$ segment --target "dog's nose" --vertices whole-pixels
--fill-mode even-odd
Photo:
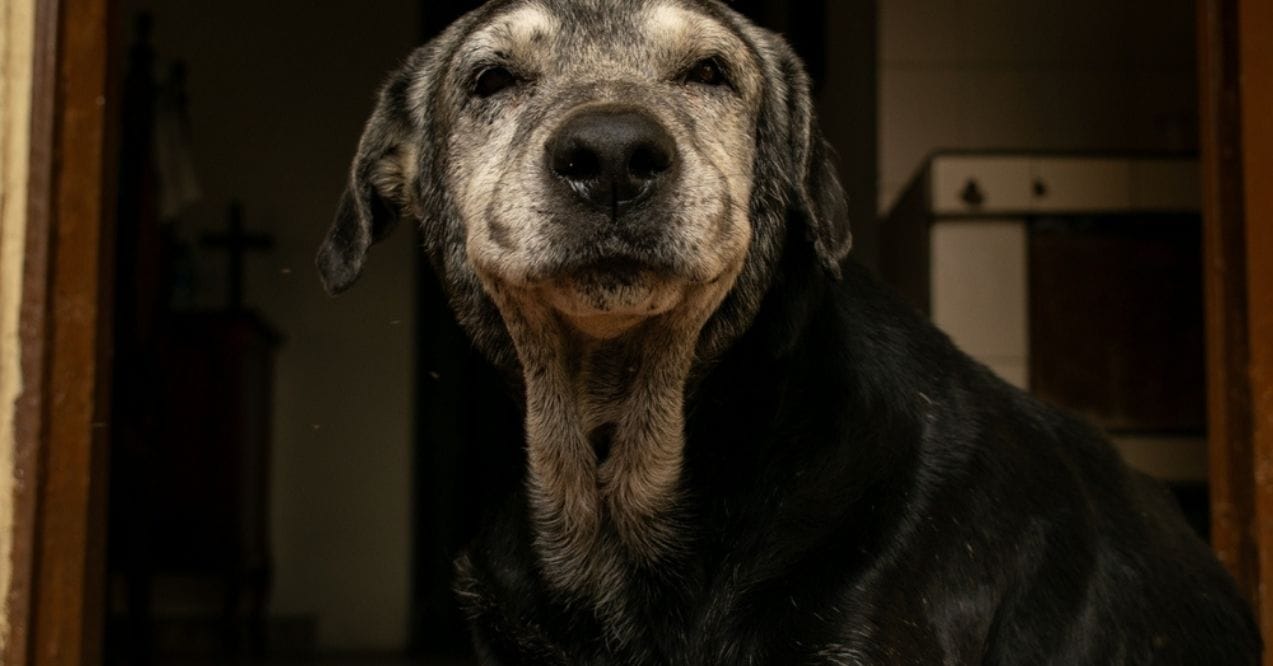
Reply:
[[[566,182],[579,198],[616,216],[622,210],[648,197],[676,166],[676,142],[661,124],[648,114],[628,107],[604,107],[581,112],[567,120],[546,145],[548,165],[552,172]]]

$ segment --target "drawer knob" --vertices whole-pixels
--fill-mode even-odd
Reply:
[[[1048,188],[1046,183],[1041,179],[1035,179],[1032,186],[1032,190],[1035,198],[1045,198],[1048,194]]]
[[[963,201],[970,206],[977,207],[982,205],[985,201],[985,196],[979,185],[975,179],[969,179],[962,191],[960,196]]]

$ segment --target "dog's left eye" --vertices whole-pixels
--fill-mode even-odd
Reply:
[[[707,58],[696,63],[685,73],[685,82],[710,86],[721,86],[729,83],[721,63],[714,58]]]
[[[477,75],[473,89],[476,96],[483,98],[488,98],[516,85],[519,81],[518,77],[505,67],[494,66],[484,69]]]

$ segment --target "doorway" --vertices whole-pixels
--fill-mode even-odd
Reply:
[[[100,426],[107,417],[108,378],[130,369],[112,368],[103,346],[112,338],[109,256],[114,208],[118,107],[110,93],[123,75],[131,16],[106,0],[41,1],[35,30],[45,50],[36,64],[29,233],[22,297],[25,394],[19,399],[15,473],[29,482],[18,489],[13,561],[16,585],[6,591],[10,638],[4,650],[6,664],[98,663],[107,589],[102,511],[106,503],[106,439]],[[186,73],[192,110],[209,108],[204,89],[225,91],[226,120],[258,149],[276,139],[280,151],[337,143],[331,136],[351,137],[330,158],[293,159],[307,170],[278,169],[269,160],[243,160],[226,174],[254,174],[254,186],[201,187],[206,202],[190,242],[229,229],[233,200],[241,201],[240,228],[257,235],[285,216],[305,217],[311,238],[275,233],[272,254],[247,254],[244,304],[276,299],[286,316],[311,324],[279,341],[286,354],[302,348],[335,360],[341,350],[382,347],[386,338],[350,334],[350,325],[374,320],[391,330],[424,311],[425,297],[398,303],[367,296],[366,308],[340,300],[334,336],[325,344],[308,335],[323,325],[304,318],[329,302],[290,291],[287,280],[308,280],[309,254],[329,216],[350,150],[376,81],[418,39],[420,18],[385,20],[404,46],[348,18],[358,12],[290,20],[320,8],[286,4],[291,10],[243,5],[237,19],[210,32],[224,43],[197,43],[214,52],[302,36],[311,21],[329,21],[338,28],[276,59],[286,67],[253,71],[259,61],[244,56],[210,85],[207,72],[191,63]],[[1255,0],[1202,0],[1200,10],[1204,153],[1208,170],[1209,296],[1214,308],[1209,336],[1213,349],[1212,414],[1222,409],[1226,425],[1212,435],[1213,486],[1221,489],[1216,530],[1226,530],[1221,555],[1258,602],[1266,628],[1273,614],[1258,582],[1272,569],[1268,490],[1256,484],[1252,470],[1273,451],[1269,381],[1273,338],[1268,327],[1270,242],[1266,226],[1243,222],[1268,218],[1268,195],[1250,184],[1267,177],[1271,130],[1259,90],[1243,95],[1239,80],[1268,80],[1273,67],[1268,43],[1251,37],[1273,31],[1273,17]],[[303,389],[327,389],[331,398],[312,420],[301,413],[271,427],[297,439],[295,466],[272,458],[271,481],[294,484],[306,492],[286,510],[303,519],[296,540],[275,540],[274,557],[301,554],[311,562],[290,585],[295,592],[350,605],[332,586],[355,560],[387,554],[373,545],[396,525],[418,543],[421,531],[410,515],[423,493],[409,490],[420,463],[412,462],[410,414],[427,411],[411,403],[412,375],[427,371],[417,355],[374,363],[354,355],[375,378],[406,375],[404,392],[382,381],[345,382],[323,387],[324,375],[300,373],[274,387],[280,400]],[[334,410],[374,420],[379,413],[348,409],[347,397],[367,405],[389,395],[406,397],[387,409],[398,412],[400,450],[360,448],[356,457],[322,440],[347,427],[364,434],[366,422],[329,419]],[[307,86],[306,109],[318,108],[334,99],[322,86],[339,78],[341,94],[360,89],[364,97],[323,121],[270,103],[273,87]],[[388,272],[367,277],[391,288],[359,290],[376,295],[416,282],[415,254],[407,234],[399,247],[377,251],[403,258],[406,281]],[[389,494],[405,508],[399,516],[369,519],[350,506]],[[397,588],[404,578],[419,579],[409,554],[377,571],[384,589]],[[154,33],[158,52],[176,53],[187,45],[155,11]],[[367,542],[343,542],[333,525],[366,528]],[[333,60],[342,75],[315,83],[308,71]],[[207,272],[227,282],[229,260],[211,252]],[[419,608],[415,584],[401,586],[398,608]],[[351,481],[364,492],[351,504],[330,489]],[[268,80],[245,92],[231,84],[246,72]],[[269,123],[249,124],[230,101],[269,117]],[[343,44],[384,44],[381,61]],[[208,288],[208,302],[233,303],[225,288]],[[415,621],[398,623],[402,638],[420,636]],[[400,348],[412,355],[422,337],[409,332]],[[275,192],[287,193],[295,208],[268,203]],[[192,136],[209,136],[199,123],[191,123]],[[295,129],[307,142],[282,141]],[[272,505],[276,520],[287,512]],[[8,280],[15,268],[0,266]],[[214,143],[207,150],[232,152]]]

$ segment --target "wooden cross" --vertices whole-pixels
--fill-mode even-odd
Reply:
[[[212,247],[223,248],[227,251],[228,259],[227,277],[229,285],[228,296],[228,308],[236,311],[242,309],[244,293],[244,256],[247,251],[268,251],[274,247],[274,237],[264,234],[252,234],[245,231],[244,224],[243,204],[235,200],[229,207],[227,231],[223,233],[203,235],[203,244]]]

